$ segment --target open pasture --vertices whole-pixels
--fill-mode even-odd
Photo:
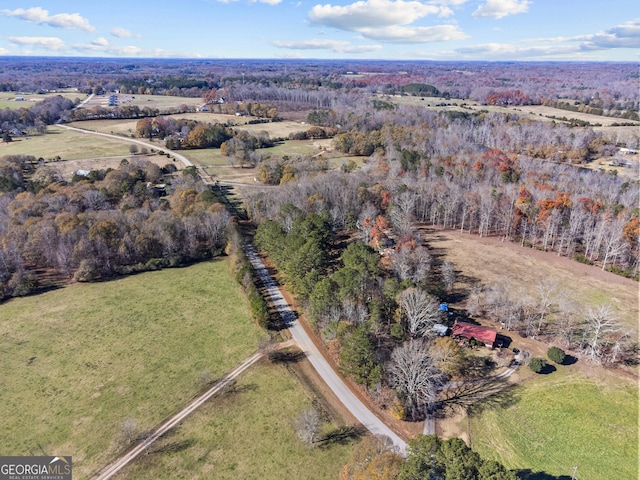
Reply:
[[[558,366],[556,371],[548,375],[537,375],[522,366],[509,380],[517,382],[510,405],[488,406],[473,413],[470,424],[461,420],[463,415],[444,420],[442,426],[447,435],[470,436],[472,448],[484,457],[498,460],[509,468],[543,471],[551,475],[571,475],[573,466],[578,465],[578,478],[597,480],[604,478],[620,480],[637,477],[638,421],[638,393],[632,373],[614,371],[587,364],[583,358],[574,365]],[[530,295],[536,297],[536,286],[540,283],[557,286],[552,302],[559,302],[564,298],[572,301],[579,316],[590,307],[611,304],[619,321],[637,340],[638,286],[636,282],[566,258],[492,238],[482,238],[457,231],[426,229],[424,235],[433,255],[454,264],[458,278],[454,291],[465,294],[475,285],[488,286],[498,282],[507,286],[511,297]],[[529,350],[535,356],[545,357],[548,346],[536,340],[522,338],[515,332],[509,332],[513,347]],[[464,308],[464,299],[454,306]]]
[[[135,134],[138,119],[101,119],[99,120],[90,120],[74,122],[69,123],[68,125],[73,127],[78,128],[105,133],[130,136]]]
[[[77,478],[86,478],[122,453],[128,447],[120,426],[125,419],[134,419],[137,434],[152,428],[186,403],[209,381],[218,377],[250,355],[264,334],[251,320],[248,303],[225,260],[217,260],[186,267],[146,273],[101,283],[77,284],[31,297],[14,299],[0,306],[0,359],[3,373],[0,379],[0,416],[3,426],[0,442],[0,451],[18,455],[38,454],[43,449],[46,453],[72,455]]]
[[[64,129],[55,125],[47,127],[47,133],[43,135],[27,137],[15,137],[11,143],[0,143],[0,156],[11,155],[31,155],[37,158],[51,159],[57,156],[64,160],[72,160],[103,157],[118,155],[129,155],[130,144],[122,141]]]
[[[250,133],[263,132],[267,132],[271,138],[287,138],[292,133],[302,132],[308,130],[311,126],[298,122],[285,120],[285,121],[254,124],[248,124],[236,127],[236,129],[240,129],[248,131]]]
[[[489,286],[495,283],[503,282],[507,284],[512,295],[536,295],[536,286],[540,283],[557,286],[553,301],[558,302],[564,297],[574,302],[580,312],[590,307],[611,304],[618,319],[637,335],[639,314],[638,305],[638,282],[607,272],[603,272],[599,267],[585,265],[571,259],[557,256],[554,252],[544,252],[526,247],[521,247],[519,243],[504,241],[492,237],[488,238],[452,230],[447,231],[426,229],[424,237],[435,255],[443,255],[442,259],[452,262],[459,273],[456,289],[468,292],[473,285]]]
[[[506,408],[488,408],[471,419],[471,447],[485,458],[496,460],[513,469],[527,469],[565,478],[571,478],[573,467],[577,466],[577,478],[584,480],[623,480],[638,478],[638,400],[637,389],[629,385],[617,385],[609,381],[594,380],[574,371],[572,366],[557,366],[558,370],[550,375],[538,375],[513,390],[514,403]]]
[[[41,94],[25,94],[9,92],[4,92],[0,93],[0,109],[8,108],[11,109],[30,108],[47,98],[59,96],[72,100],[72,101],[85,99],[87,95],[74,90],[65,90],[58,92],[47,93]],[[23,100],[18,100],[17,102],[16,98],[22,98]]]
[[[142,456],[123,471],[119,478],[130,480],[154,478],[159,480],[176,478],[233,480],[246,479],[278,480],[282,479],[329,480],[337,479],[340,469],[348,460],[354,442],[347,439],[310,448],[303,444],[296,433],[296,417],[304,410],[312,406],[312,401],[298,381],[281,365],[273,365],[264,361],[243,374],[234,388],[214,398],[182,423],[180,427],[153,447],[149,455]],[[324,433],[329,434],[341,425],[326,422]]]
[[[116,106],[136,106],[142,109],[146,107],[163,111],[180,108],[183,104],[192,107],[197,107],[203,103],[201,98],[197,97],[183,97],[159,95],[149,95],[141,94],[139,95],[107,93],[103,95],[95,95],[81,108],[90,109],[97,106],[102,107],[109,108],[109,102],[110,96],[114,95],[117,100]]]

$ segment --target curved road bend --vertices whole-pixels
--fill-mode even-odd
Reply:
[[[398,453],[406,455],[406,443],[365,406],[353,393],[331,367],[298,321],[295,315],[286,301],[251,244],[246,244],[245,249],[247,256],[273,302],[291,333],[293,338],[304,352],[312,365],[326,383],[340,400],[349,410],[371,433],[388,437],[393,443]]]
[[[140,145],[152,149],[168,154],[172,155],[183,163],[186,167],[190,166],[194,166],[193,163],[184,156],[172,150],[142,141],[121,136],[77,128],[62,124],[58,124],[57,126],[82,133],[102,136]]]
[[[264,354],[264,352],[257,352],[247,359],[240,365],[230,372],[212,387],[182,410],[170,418],[166,421],[146,439],[141,442],[116,461],[102,470],[91,479],[96,480],[106,480],[111,478],[123,468],[143,452],[147,451],[151,444],[157,440],[168,431],[173,428],[213,396],[221,391],[240,375],[244,371],[259,360]]]

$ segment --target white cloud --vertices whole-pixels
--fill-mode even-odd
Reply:
[[[468,2],[470,0],[432,0],[428,2],[426,3],[428,3],[436,5],[440,5],[447,6],[447,5],[458,6]]]
[[[73,29],[75,28],[91,32],[96,30],[87,19],[83,18],[80,14],[76,13],[69,14],[65,13],[60,14],[50,15],[48,11],[40,7],[35,7],[27,9],[5,10],[0,11],[2,15],[16,17],[37,24],[45,24],[56,28]]]
[[[141,35],[136,34],[124,28],[119,27],[115,27],[111,29],[111,35],[118,38],[130,38],[135,37],[140,39]]]
[[[585,50],[595,50],[617,48],[640,48],[640,19],[636,19],[621,25],[615,26],[604,32],[600,32],[593,35],[584,36],[580,38],[583,42],[582,47]]]
[[[315,5],[308,14],[309,19],[313,24],[328,26],[342,30],[359,32],[363,29],[368,29],[410,24],[417,20],[429,15],[450,16],[453,12],[448,7],[439,5],[430,5],[415,1],[393,0],[363,0],[344,6],[340,6],[327,4],[323,5]]]
[[[8,50],[1,47],[0,48],[0,55],[9,55],[11,52]]]
[[[125,57],[160,58],[201,58],[200,54],[192,54],[181,52],[170,51],[162,49],[144,49],[133,45],[123,46],[117,46],[106,44],[101,44],[98,42],[94,41],[90,44],[79,44],[73,45],[72,49],[83,54],[90,53],[98,54],[102,56]]]
[[[311,39],[313,40],[297,41],[275,41],[271,43],[278,48],[284,48],[296,50],[330,50],[336,53],[364,53],[379,50],[383,48],[381,45],[354,45],[347,41],[323,39]]]
[[[20,46],[32,46],[47,50],[58,52],[66,50],[66,46],[60,38],[54,37],[9,37],[9,41],[14,44]]]
[[[561,55],[573,54],[579,51],[579,47],[574,45],[559,45],[537,46],[520,46],[509,44],[489,43],[487,44],[482,44],[456,49],[457,53],[467,56],[471,56],[479,58],[487,58],[492,57],[508,59],[538,57],[545,57]]]
[[[485,4],[480,5],[476,11],[471,15],[476,18],[481,17],[492,17],[498,19],[511,15],[527,12],[530,2],[529,0],[487,0]]]
[[[104,37],[99,37],[91,42],[92,46],[93,45],[104,47],[108,46],[109,43],[108,42]]]
[[[368,38],[384,42],[402,44],[413,44],[460,40],[470,37],[453,25],[438,25],[440,26],[426,27],[396,26],[374,29],[360,29],[362,35]]]

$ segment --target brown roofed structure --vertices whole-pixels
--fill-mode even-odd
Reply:
[[[454,323],[452,335],[455,336],[460,336],[469,339],[475,339],[482,342],[489,347],[494,347],[497,339],[497,331],[484,327],[464,322],[457,321]]]

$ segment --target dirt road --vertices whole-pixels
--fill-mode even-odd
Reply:
[[[189,415],[213,396],[221,391],[230,384],[242,373],[248,368],[259,360],[264,354],[264,352],[257,352],[225,376],[210,389],[168,420],[164,422],[161,426],[145,439],[115,462],[105,468],[92,478],[95,480],[106,480],[111,478],[143,452],[148,451],[149,447],[164,434],[177,425]]]

